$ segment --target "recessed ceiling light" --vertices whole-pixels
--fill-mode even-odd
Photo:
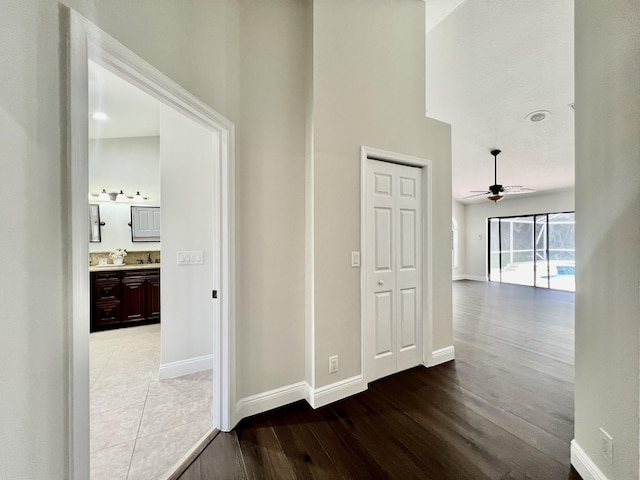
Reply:
[[[100,111],[96,111],[98,112],[93,113],[92,118],[95,120],[101,121],[109,119],[106,113]]]
[[[549,116],[551,115],[551,112],[544,110],[539,110],[530,113],[524,118],[532,122],[540,122],[544,120]]]

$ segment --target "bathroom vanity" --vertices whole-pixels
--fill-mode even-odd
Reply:
[[[160,269],[159,264],[121,265],[94,266],[90,268],[91,312],[90,328],[91,332],[160,322]]]

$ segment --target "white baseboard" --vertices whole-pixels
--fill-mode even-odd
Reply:
[[[436,350],[432,352],[430,360],[427,366],[432,367],[455,359],[455,349],[453,345],[447,347]]]
[[[236,403],[236,418],[239,422],[243,418],[277,408],[307,398],[307,385],[305,381],[293,384],[258,394],[243,398]]]
[[[462,274],[454,274],[456,275],[452,275],[452,280],[455,281],[462,280],[466,279],[466,275]]]
[[[607,478],[591,459],[577,443],[575,439],[571,441],[571,464],[584,480],[608,480]]]
[[[213,368],[213,355],[208,355],[204,356],[198,357],[160,365],[158,375],[159,380],[164,380],[194,373],[201,371],[208,370]]]
[[[339,381],[329,385],[315,389],[311,388],[307,383],[307,400],[313,408],[318,408],[341,399],[343,399],[366,390],[367,386],[362,375],[358,375],[344,380]]]
[[[475,281],[486,282],[487,280],[486,276],[470,275],[464,275],[464,279],[469,280]]]

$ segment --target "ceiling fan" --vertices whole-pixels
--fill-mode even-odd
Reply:
[[[497,183],[497,157],[501,152],[501,150],[495,149],[490,152],[494,157],[494,184],[488,187],[488,190],[482,191],[470,191],[475,194],[463,198],[469,198],[487,195],[488,200],[496,202],[502,199],[505,194],[518,194],[535,192],[535,190],[521,186],[504,186]]]

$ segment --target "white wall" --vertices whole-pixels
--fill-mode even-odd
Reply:
[[[454,200],[452,203],[452,217],[457,226],[457,263],[455,267],[452,267],[452,276],[453,280],[462,278],[465,274],[466,270],[466,206],[463,204]]]
[[[98,139],[90,139],[89,144],[89,192],[96,195],[104,188],[108,192],[124,190],[127,195],[132,196],[138,191],[149,199],[145,204],[154,205],[160,205],[160,178],[159,137],[137,137]]]
[[[516,197],[506,198],[497,203],[487,201],[465,205],[466,216],[466,277],[478,280],[485,280],[487,272],[487,219],[493,217],[574,211],[574,194],[573,189],[550,194],[541,194],[523,198]]]
[[[602,2],[580,0],[575,2],[576,154],[576,313],[575,438],[578,446],[609,479],[637,479],[639,475],[639,333],[640,305],[638,301],[638,285],[640,274],[640,102],[640,4],[637,0]],[[604,428],[613,438],[614,462],[610,465],[602,455],[599,428]]]
[[[361,350],[360,269],[350,267],[350,252],[360,250],[360,145],[426,158],[433,161],[433,199],[445,199],[433,203],[433,271],[450,271],[451,179],[450,126],[424,117],[424,3],[411,0],[325,0],[314,3],[313,23],[314,41],[314,237],[314,290],[315,388],[321,387],[362,373]],[[433,349],[452,345],[451,281],[433,283]],[[340,372],[329,376],[327,364],[330,355],[339,355]]]
[[[159,137],[127,137],[129,138],[93,139],[89,141],[89,193],[98,194],[103,188],[108,192],[118,192],[122,190],[129,196],[133,196],[139,190],[144,197],[149,197],[144,204],[150,206],[161,206]],[[160,250],[160,242],[131,242],[131,230],[128,224],[131,220],[130,215],[130,203],[122,204],[114,202],[102,202],[90,197],[89,202],[99,204],[101,220],[105,224],[101,229],[101,243],[90,243],[89,248],[91,252],[111,251],[117,248],[124,248],[129,251]]]
[[[0,469],[3,477],[19,479],[66,478],[67,450],[66,432],[68,415],[66,353],[67,331],[65,282],[68,265],[63,232],[68,225],[66,206],[64,202],[64,161],[62,156],[59,70],[57,2],[51,1],[3,2],[0,18],[0,61],[3,73],[0,82],[0,181],[4,201],[0,202],[1,240],[2,250],[7,252],[0,277],[0,450]]]
[[[304,321],[305,296],[305,151],[306,83],[309,49],[308,37],[310,1],[280,0],[276,2],[257,2],[253,0],[240,0],[239,4],[240,50],[237,54],[241,74],[240,86],[241,95],[239,116],[230,118],[236,122],[237,144],[236,192],[237,326],[238,398],[244,397],[299,382],[304,379],[305,357]]]
[[[161,316],[162,323],[161,340],[161,371],[166,364],[211,355],[213,346],[213,301],[211,297],[213,286],[213,204],[214,200],[213,181],[214,164],[219,160],[215,147],[216,139],[214,133],[172,109],[161,104],[160,109],[160,134],[162,139],[160,146],[161,187],[163,192],[162,225]],[[177,265],[177,251],[203,251],[203,265]]]

